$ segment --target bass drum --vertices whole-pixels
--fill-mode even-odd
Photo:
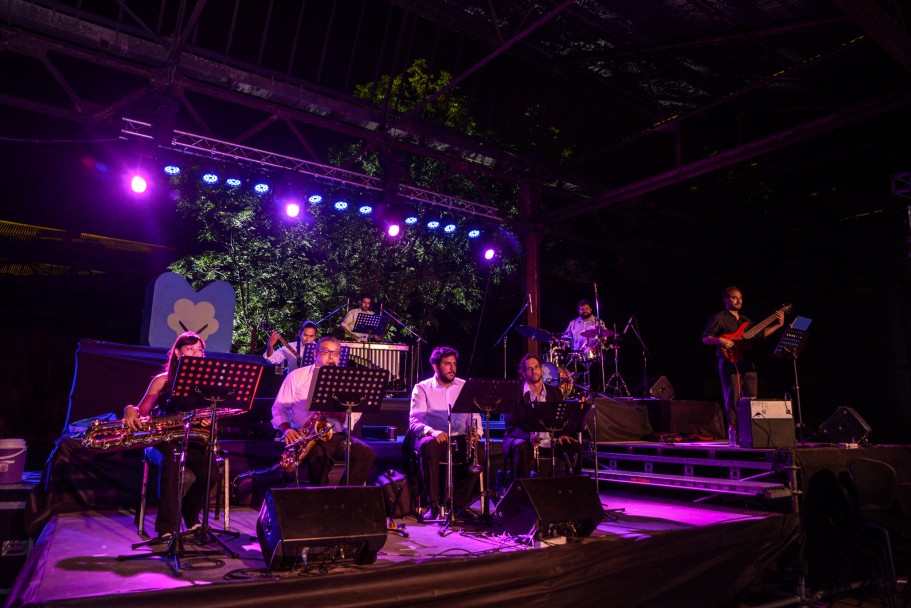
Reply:
[[[567,369],[562,367],[558,367],[552,363],[545,361],[542,365],[543,379],[546,384],[559,387],[565,399],[568,399],[572,393],[574,382],[571,372]]]

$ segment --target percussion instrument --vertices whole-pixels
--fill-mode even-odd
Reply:
[[[558,386],[563,394],[564,398],[568,398],[572,392],[573,388],[573,377],[569,370],[562,367],[558,367],[552,363],[545,361],[542,365],[542,374],[544,382],[549,385]]]
[[[555,336],[549,332],[538,328],[522,325],[515,326],[516,332],[524,337],[538,341],[545,342],[552,342],[558,340]]]

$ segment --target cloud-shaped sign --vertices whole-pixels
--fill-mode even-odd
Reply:
[[[144,322],[146,340],[150,346],[169,348],[177,336],[185,331],[193,331],[200,334],[206,342],[208,351],[229,352],[231,345],[236,296],[233,287],[225,281],[216,281],[207,285],[198,292],[193,289],[183,276],[169,272],[159,276],[152,285],[151,298],[146,307]]]

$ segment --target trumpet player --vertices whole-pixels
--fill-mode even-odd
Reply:
[[[536,449],[542,435],[529,430],[525,422],[529,402],[561,402],[564,398],[558,385],[549,385],[543,381],[543,370],[540,358],[528,352],[519,362],[518,371],[524,382],[521,395],[517,395],[512,410],[507,416],[505,423],[505,436],[502,444],[505,457],[511,466],[514,479],[530,478],[535,460]],[[562,452],[561,457],[565,459],[569,470],[573,473],[581,450],[577,440],[567,435],[561,435],[555,439],[557,446],[549,446]]]
[[[423,492],[422,504],[429,507],[427,519],[436,519],[440,514],[440,463],[446,461],[448,445],[460,435],[466,442],[466,448],[473,439],[476,448],[482,433],[480,414],[452,414],[452,437],[447,433],[449,408],[454,404],[466,380],[456,377],[457,369],[458,351],[450,346],[436,347],[429,358],[434,371],[434,376],[415,385],[411,397],[409,430],[414,440],[414,451],[419,458]],[[479,476],[460,466],[458,472],[458,479],[454,489],[454,506],[457,511],[470,504]],[[463,454],[463,459],[467,454],[467,448]]]
[[[341,353],[341,346],[336,338],[327,335],[318,342],[314,364],[292,371],[285,377],[272,407],[272,426],[281,431],[285,444],[289,445],[301,438],[302,432],[308,434],[316,430],[316,422],[323,419],[331,421],[333,432],[323,440],[316,442],[299,465],[306,467],[308,480],[312,485],[325,486],[329,483],[328,474],[334,462],[344,461],[346,436],[349,431],[346,427],[346,416],[342,413],[332,412],[322,413],[309,411],[308,395],[314,373],[320,366],[337,366]],[[367,444],[352,437],[350,459],[350,485],[364,485],[375,459],[375,453]],[[356,424],[360,414],[353,414],[351,424]]]
[[[204,507],[206,494],[205,483],[208,462],[204,446],[192,443],[186,447],[184,486],[185,493],[178,513],[178,481],[179,465],[174,456],[176,443],[172,441],[153,446],[157,452],[160,475],[159,480],[159,506],[155,523],[155,529],[159,537],[168,537],[177,529],[181,515],[188,530],[200,527],[200,516]],[[169,409],[170,391],[177,373],[179,359],[184,356],[205,357],[205,341],[194,332],[185,332],[178,336],[168,353],[168,359],[161,373],[153,377],[139,405],[126,405],[122,423],[133,430],[142,430],[141,418],[150,416],[154,409],[163,414],[175,413]]]

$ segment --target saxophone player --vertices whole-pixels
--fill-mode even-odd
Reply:
[[[341,345],[336,338],[327,335],[318,342],[314,365],[296,369],[285,377],[272,407],[272,426],[281,431],[286,446],[300,440],[302,431],[308,433],[313,431],[318,417],[331,420],[333,432],[323,440],[316,442],[306,455],[301,463],[307,469],[307,477],[312,485],[325,486],[329,484],[328,475],[333,462],[344,461],[347,429],[345,414],[333,412],[322,414],[309,411],[308,395],[314,372],[320,367],[326,365],[337,366],[341,353]],[[350,485],[364,485],[375,459],[375,453],[367,444],[352,437],[350,459]],[[361,414],[354,414],[351,421],[354,425]]]
[[[173,456],[177,443],[172,441],[154,446],[160,473],[160,501],[155,523],[155,529],[159,537],[169,537],[177,527],[181,516],[186,527],[191,530],[200,526],[200,516],[204,507],[206,494],[205,482],[208,462],[205,447],[196,443],[191,443],[186,450],[184,485],[185,494],[178,513],[178,482],[179,464]],[[153,377],[139,405],[126,405],[122,423],[133,430],[141,430],[141,417],[148,417],[156,407],[160,413],[171,413],[168,403],[180,356],[205,357],[205,341],[195,332],[185,332],[178,336],[168,353],[168,359],[162,372]],[[203,424],[208,424],[208,420],[202,420]]]

